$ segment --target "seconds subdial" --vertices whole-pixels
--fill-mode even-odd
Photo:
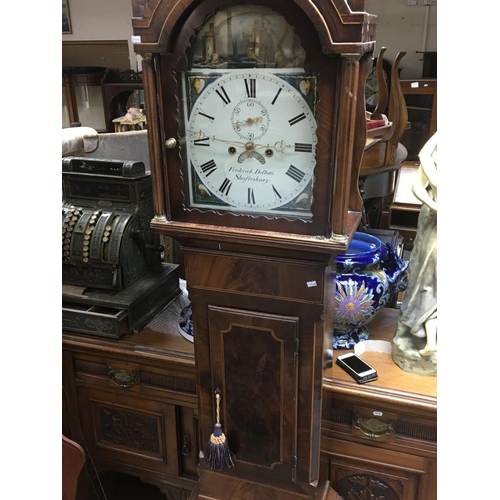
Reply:
[[[250,141],[257,140],[263,137],[268,130],[270,125],[270,116],[265,106],[259,100],[253,99],[243,99],[235,106],[231,114],[231,123],[234,130],[240,138]]]

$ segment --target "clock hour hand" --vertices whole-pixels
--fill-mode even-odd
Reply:
[[[256,144],[254,145],[255,149],[265,149],[265,152],[266,156],[272,156],[274,151],[281,153],[284,153],[287,148],[293,148],[294,146],[290,144],[286,144],[284,140],[280,140],[282,141],[276,141],[274,145],[272,145],[266,144],[268,145]]]
[[[282,139],[281,141],[277,141],[274,145],[274,149],[278,152],[285,152],[285,149],[293,147],[293,146],[289,144],[285,144],[285,143]]]

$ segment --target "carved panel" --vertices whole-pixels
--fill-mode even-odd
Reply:
[[[168,485],[163,483],[154,483],[167,498],[167,500],[187,500],[192,491]]]
[[[178,431],[175,405],[168,404],[140,397],[126,389],[121,388],[101,390],[80,386],[78,390],[82,428],[88,448],[88,453],[97,461],[101,459],[159,473],[179,475],[178,442]]]
[[[377,477],[365,474],[353,475],[345,477],[335,484],[335,490],[346,500],[401,500],[401,498],[391,486]]]
[[[160,419],[131,413],[130,412],[101,405],[97,405],[98,422],[97,429],[97,441],[115,444],[129,448],[145,451],[156,454],[160,454],[159,429],[161,424]]]
[[[373,449],[372,447],[358,446],[353,443],[345,443],[335,442],[340,454],[334,458],[330,457],[330,479],[332,487],[346,500],[416,500],[422,479],[425,474],[422,460],[417,458],[411,463],[402,462],[402,456],[398,454],[388,454],[382,450]],[[349,456],[351,449],[354,455],[361,453],[363,458],[356,458]],[[423,496],[420,500],[424,500]]]

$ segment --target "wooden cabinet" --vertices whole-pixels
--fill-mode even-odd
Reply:
[[[325,371],[325,390],[322,427],[322,462],[334,489],[345,499],[358,498],[383,498],[387,500],[436,500],[437,420],[436,378],[420,376],[403,371],[393,362],[390,355],[377,352],[366,352],[360,355],[378,370],[379,380],[360,386],[335,364]],[[369,325],[372,339],[392,341],[399,310],[386,308]]]
[[[321,368],[322,333],[320,328],[323,299],[324,262],[316,262],[238,254],[231,252],[218,253],[183,247],[190,298],[193,302],[193,318],[200,417],[199,422],[201,442],[207,444],[214,429],[216,411],[214,393],[219,388],[222,392],[220,419],[235,463],[222,480],[219,471],[209,470],[204,460],[200,469],[200,498],[233,499],[271,498],[277,500],[305,499],[313,496],[314,488],[311,484],[319,480]]]
[[[139,333],[126,335],[119,341],[111,341],[63,332],[63,409],[63,427],[70,436],[81,444],[99,469],[117,471],[138,476],[144,481],[155,484],[169,498],[186,499],[197,477],[197,404],[194,371],[193,345],[179,336],[146,329]]]
[[[63,332],[63,427],[65,434],[81,444],[100,470],[113,470],[136,476],[159,487],[168,499],[186,499],[195,487],[198,474],[198,454],[207,444],[198,439],[198,419],[193,345],[178,334],[173,324],[169,333],[157,332],[147,328],[136,334],[127,334],[119,340],[108,340]],[[361,356],[378,369],[379,380],[360,386],[335,364],[324,370],[320,476],[328,479],[333,487],[344,499],[382,497],[386,500],[436,500],[437,422],[436,378],[419,376],[402,371],[387,354],[367,352]],[[256,466],[274,479],[293,474],[296,443],[295,430],[307,405],[298,409],[296,393],[305,390],[304,381],[297,379],[296,351],[298,326],[296,316],[255,314],[238,309],[210,306],[207,321],[214,333],[210,360],[215,366],[213,378],[208,383],[233,395],[222,407],[227,422],[226,435],[239,458],[237,467],[251,473]],[[369,325],[372,338],[391,341],[399,312],[386,307]],[[278,357],[279,372],[266,372],[261,353],[267,358]],[[268,398],[279,399],[281,412],[266,412]],[[261,342],[234,342],[235,337],[261,335]],[[243,379],[248,381],[232,391],[231,384]],[[244,417],[234,412],[241,407],[248,409]],[[260,434],[262,442],[244,438]],[[255,350],[256,345],[266,345],[265,351]],[[251,427],[259,425],[260,433],[253,433]]]

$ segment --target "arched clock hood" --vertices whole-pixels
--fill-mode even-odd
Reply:
[[[327,54],[353,53],[362,54],[374,50],[375,40],[376,16],[364,12],[364,0],[331,0],[327,2],[303,0],[294,0],[294,2],[313,23],[319,36],[323,52]],[[142,11],[142,17],[134,17],[132,23],[134,34],[140,37],[140,41],[135,46],[135,51],[140,54],[151,53],[167,53],[171,51],[172,42],[187,16],[200,4],[200,0],[149,0]],[[263,2],[240,2],[258,4]]]

